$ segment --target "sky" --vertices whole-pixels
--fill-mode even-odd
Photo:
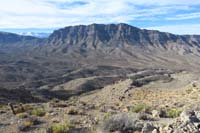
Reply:
[[[86,25],[94,23],[105,24],[116,23],[125,23],[141,28],[157,30],[174,33],[175,34],[200,34],[200,0],[1,0],[0,9],[0,31],[15,32],[44,32],[49,33],[56,29],[68,26],[82,24]]]

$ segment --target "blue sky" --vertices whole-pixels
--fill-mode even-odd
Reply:
[[[99,23],[109,24],[110,23],[125,23],[142,28],[158,30],[178,34],[200,34],[200,0],[133,0],[69,0],[7,0],[1,1],[0,8],[0,31],[17,32],[45,32],[49,33],[56,29],[71,25]]]

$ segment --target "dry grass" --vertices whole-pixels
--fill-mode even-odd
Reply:
[[[147,105],[149,105],[155,107],[165,106],[174,107],[181,105],[185,105],[186,106],[191,105],[191,103],[196,104],[194,103],[200,102],[200,99],[197,98],[200,96],[200,92],[196,90],[198,89],[196,88],[185,88],[177,90],[166,90],[168,89],[160,90],[140,89],[142,88],[138,89],[135,89],[134,93],[133,91],[133,96],[132,103],[134,104],[143,103]]]

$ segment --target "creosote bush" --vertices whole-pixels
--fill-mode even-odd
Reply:
[[[43,109],[35,109],[31,111],[31,115],[40,116],[41,117],[45,115],[46,113],[47,112]]]
[[[47,132],[48,133],[67,133],[70,129],[74,128],[74,124],[73,126],[68,120],[66,120],[62,122],[54,125],[49,128]]]
[[[174,118],[179,117],[182,111],[181,109],[173,108],[172,108],[168,111],[167,111],[166,115],[167,113],[167,117]]]
[[[28,114],[26,113],[21,113],[17,114],[18,117],[22,119],[23,119],[28,117]]]
[[[138,113],[145,110],[148,110],[150,108],[145,104],[137,104],[137,105],[130,107],[130,109],[129,110],[133,112]]]

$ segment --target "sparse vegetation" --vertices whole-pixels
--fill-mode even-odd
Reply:
[[[40,116],[41,117],[45,115],[46,113],[47,112],[43,109],[35,109],[31,111],[31,115]]]
[[[74,108],[75,107],[70,107],[68,111],[66,112],[71,115],[75,115],[79,114],[79,113],[78,109]]]
[[[33,110],[33,106],[28,104],[24,105],[24,107],[25,111],[32,110]]]
[[[111,112],[107,112],[106,114],[105,112],[104,119],[105,120],[109,120],[112,115]]]
[[[50,127],[47,132],[50,133],[65,133],[71,129],[72,128],[74,128],[74,125],[71,124],[70,121],[66,120],[65,121],[58,124],[56,124]]]
[[[182,111],[181,109],[175,108],[171,108],[168,112],[167,110],[166,116],[167,114],[167,117],[174,118],[179,117]]]
[[[53,101],[51,102],[57,103],[61,100],[58,100],[60,99],[54,98],[50,100]]]
[[[26,120],[19,125],[18,129],[21,131],[25,131],[29,129],[34,123],[31,119],[28,119]]]
[[[137,113],[138,113],[145,110],[149,108],[146,104],[137,104],[137,105],[130,107],[130,111]]]
[[[4,106],[2,105],[0,105],[0,109],[4,108]]]
[[[143,126],[143,123],[142,125],[138,123],[138,121],[133,117],[128,114],[126,114],[122,113],[124,114],[119,114],[111,116],[108,120],[103,123],[103,128],[105,132],[114,132],[119,131],[124,132],[124,133],[128,131],[131,132],[136,131],[140,131],[140,133]]]
[[[36,131],[33,132],[35,133],[47,133],[47,130],[44,128],[42,128]]]
[[[192,89],[187,89],[186,92],[188,94],[189,94],[194,90]]]
[[[17,114],[18,117],[22,119],[23,119],[28,117],[28,114],[26,113],[21,113]]]
[[[197,131],[188,131],[193,129],[200,130],[199,108],[200,104],[200,64],[200,35],[179,35],[151,30],[140,29],[126,24],[94,24],[86,26],[81,25],[77,26],[69,26],[57,30],[47,37],[22,36],[5,32],[0,32],[0,127],[0,133],[19,132],[23,132],[48,133],[67,133],[72,131],[82,133],[95,127],[98,133],[105,126],[105,131],[100,132],[120,132],[124,133],[143,132],[199,132]],[[170,12],[170,15],[159,14],[157,18],[154,10],[159,8],[159,5],[151,7],[143,7],[141,3],[120,2],[123,7],[127,7],[130,11],[128,4],[132,4],[130,7],[137,7],[136,12],[141,12],[140,19],[146,19],[144,12],[152,11],[152,17],[156,19],[162,19],[162,15],[165,17],[181,16],[181,12]],[[45,19],[46,10],[59,11],[59,16],[62,17],[74,18],[73,15],[67,14],[62,10],[54,8],[63,3],[55,2],[51,3],[47,2],[37,3],[37,8]],[[39,25],[25,20],[33,16],[36,21],[37,13],[33,12],[23,19],[25,26]],[[73,8],[69,6],[69,12],[75,12],[82,4],[87,6],[87,2],[77,2],[78,6]],[[101,8],[103,6],[109,7],[116,6],[109,2],[97,2]],[[196,13],[198,12],[196,8],[200,5],[191,5],[191,3],[184,3],[178,2],[179,5],[194,7]],[[116,17],[122,10],[119,5],[113,12],[110,8],[108,12],[116,13]],[[174,3],[166,3],[161,7],[168,7],[164,10],[170,10]],[[89,16],[83,12],[75,18]],[[31,3],[25,3],[21,2],[20,5],[30,7]],[[13,24],[4,24],[10,27],[16,27],[15,21]],[[9,15],[16,14],[8,7]],[[93,14],[98,14],[102,17],[97,8]],[[96,6],[96,2],[91,5],[92,9]],[[69,119],[65,120],[65,115],[69,115]],[[29,9],[25,9],[26,13],[30,13]],[[124,12],[120,17],[126,17]],[[7,3],[4,8],[11,5]],[[191,30],[190,24],[187,28]],[[75,4],[70,2],[68,5]],[[190,20],[183,23],[189,22],[194,20]],[[149,25],[148,22],[143,25]],[[109,19],[109,15],[105,17]],[[40,10],[40,7],[45,9]],[[131,13],[128,15],[135,15]]]

